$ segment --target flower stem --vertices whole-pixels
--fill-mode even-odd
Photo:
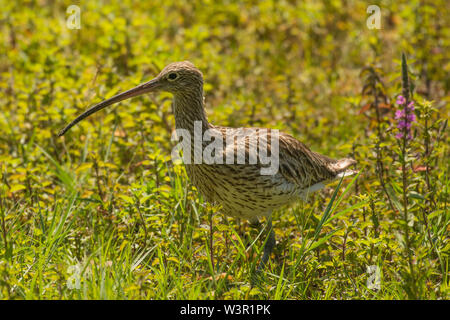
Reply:
[[[412,277],[412,283],[414,292],[416,292],[415,283],[415,274],[412,260],[408,221],[408,177],[406,165],[407,152],[408,138],[408,129],[406,125],[403,128],[403,135],[401,143],[401,155],[402,177],[403,208],[404,227],[406,248],[411,277]],[[406,58],[404,52],[402,55],[402,79],[403,97],[405,98],[404,107],[404,119],[406,124],[409,108],[407,107],[410,101],[409,82],[408,75]]]

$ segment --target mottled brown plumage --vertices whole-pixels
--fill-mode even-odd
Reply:
[[[341,173],[345,172],[348,166],[354,164],[354,160],[349,159],[335,160],[314,152],[293,137],[284,133],[279,133],[279,159],[280,163],[278,172],[274,175],[262,175],[260,170],[263,166],[259,161],[256,165],[244,164],[185,164],[187,173],[192,182],[208,201],[222,205],[222,212],[230,216],[248,219],[255,224],[260,216],[268,216],[275,209],[300,199],[305,199],[309,193],[318,190],[326,184],[340,177]],[[222,132],[240,129],[213,126],[209,127]],[[244,139],[237,138],[236,144],[244,144]],[[224,159],[229,150],[224,147]],[[353,174],[353,170],[347,170],[346,175]],[[237,153],[232,149],[234,157]],[[258,129],[253,133],[258,135]]]
[[[335,160],[312,151],[305,145],[288,134],[279,133],[279,164],[278,171],[273,175],[262,175],[260,169],[265,166],[259,161],[255,164],[215,164],[186,164],[186,170],[189,177],[192,182],[208,201],[221,205],[224,214],[231,216],[249,219],[253,223],[257,222],[259,217],[263,216],[270,217],[271,212],[275,209],[307,196],[307,194],[321,188],[326,184],[340,177],[355,173],[347,168],[356,162],[351,159]],[[236,143],[232,145],[224,144],[222,156],[224,160],[229,152],[235,154],[236,145],[245,149],[245,159],[250,159],[249,151],[255,142],[265,139],[270,150],[272,146],[270,137],[275,132],[270,130],[267,136],[261,134],[265,129],[252,128],[248,129],[215,126],[209,123],[205,113],[203,91],[203,75],[192,63],[186,61],[168,64],[156,78],[135,88],[115,96],[94,106],[77,118],[61,131],[61,136],[75,124],[91,114],[107,106],[125,99],[148,92],[160,90],[171,92],[174,97],[173,102],[176,128],[189,131],[193,140],[195,121],[200,121],[202,133],[208,130],[223,134],[236,134]],[[263,265],[267,261],[269,253],[275,242],[272,231],[263,258]],[[194,141],[191,145],[191,151],[194,155]],[[203,142],[203,148],[207,146],[210,142]]]

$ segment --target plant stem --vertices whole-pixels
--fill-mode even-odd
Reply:
[[[408,105],[410,101],[409,83],[407,67],[406,58],[404,54],[402,54],[402,79],[403,95],[405,99],[404,106],[404,117],[405,125],[403,128],[403,133],[401,149],[402,182],[403,208],[404,227],[406,248],[408,259],[410,271],[412,279],[412,284],[414,292],[416,292],[415,280],[415,276],[411,253],[411,247],[409,234],[408,217],[408,178],[406,165],[407,155],[408,133],[408,129],[406,124],[408,117]]]
[[[8,248],[7,233],[5,221],[5,213],[3,205],[3,198],[0,198],[0,207],[1,219],[2,235],[4,240],[5,250],[5,257]]]
[[[208,207],[209,213],[209,221],[210,233],[209,242],[211,262],[213,270],[212,270],[214,273],[214,262],[213,243],[213,212],[210,207],[209,209]],[[214,279],[214,275],[212,275],[213,277]]]
[[[376,112],[377,122],[377,126],[378,140],[376,144],[376,169],[380,183],[384,193],[385,193],[389,203],[391,210],[396,211],[389,194],[387,191],[384,178],[384,168],[382,158],[382,151],[380,145],[384,139],[382,134],[381,125],[381,116],[379,108],[378,95],[376,84],[377,84],[377,80],[375,80],[374,89],[374,104]]]

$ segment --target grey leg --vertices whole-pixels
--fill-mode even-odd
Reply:
[[[251,228],[260,229],[261,227],[261,223],[258,218],[253,218],[249,220],[249,225]]]
[[[275,235],[272,226],[272,221],[271,216],[268,220],[267,226],[269,234],[264,247],[263,255],[262,260],[259,266],[258,265],[258,270],[260,270],[264,269],[270,256],[270,254],[275,246],[276,242],[275,239]]]

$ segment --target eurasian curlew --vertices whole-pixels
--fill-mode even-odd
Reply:
[[[348,168],[356,162],[348,158],[336,160],[312,151],[302,143],[290,135],[269,129],[249,128],[230,128],[212,125],[208,122],[205,112],[203,92],[203,75],[191,62],[184,61],[172,63],[165,67],[156,78],[95,105],[79,116],[59,132],[59,137],[80,121],[92,114],[110,105],[145,93],[163,90],[172,93],[176,129],[183,129],[191,135],[190,153],[195,156],[196,151],[194,138],[196,127],[201,133],[201,137],[208,131],[214,136],[228,137],[233,135],[232,141],[224,140],[220,150],[215,150],[214,158],[224,160],[211,163],[185,163],[187,173],[191,181],[209,202],[221,205],[223,213],[230,216],[249,219],[252,224],[258,223],[260,217],[267,217],[269,234],[260,266],[265,265],[275,244],[275,237],[272,229],[271,212],[275,209],[305,197],[309,193],[317,190],[333,180],[356,173]],[[258,153],[256,160],[252,158],[251,150],[261,150],[255,146],[265,145],[267,154],[277,153],[277,168],[270,174],[263,174],[262,170],[270,165],[261,160]],[[243,153],[244,163],[237,161],[239,150]],[[203,151],[209,143],[202,140],[201,146]],[[231,158],[235,161],[224,161]]]

